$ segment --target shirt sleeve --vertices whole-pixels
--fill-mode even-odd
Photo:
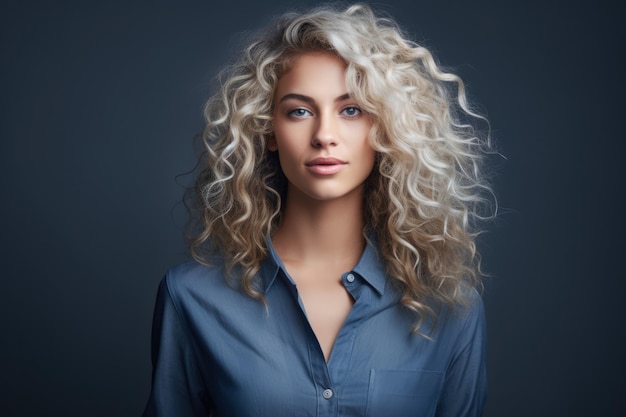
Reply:
[[[475,303],[462,321],[461,334],[457,348],[445,377],[442,394],[437,409],[436,417],[482,417],[486,398],[487,388],[486,365],[486,324],[483,301],[476,292],[475,297]]]
[[[152,388],[148,402],[142,417],[176,416],[180,417],[211,416],[210,403],[196,359],[189,333],[181,319],[172,299],[167,283],[167,276],[161,282],[158,290],[153,320],[152,335]]]

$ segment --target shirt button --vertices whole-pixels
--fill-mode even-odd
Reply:
[[[350,283],[352,283],[355,279],[355,278],[354,274],[350,273],[349,273],[346,278],[346,280]]]
[[[323,398],[328,400],[328,399],[332,398],[333,394],[333,391],[330,389],[325,389],[322,394]]]

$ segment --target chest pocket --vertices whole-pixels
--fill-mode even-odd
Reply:
[[[368,393],[367,417],[425,417],[434,416],[443,380],[443,373],[435,371],[393,370],[371,370]]]

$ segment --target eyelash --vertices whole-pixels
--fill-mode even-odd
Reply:
[[[355,106],[349,106],[342,109],[341,113],[344,113],[347,109],[356,110],[356,113],[352,115],[348,115],[346,114],[347,117],[353,118],[358,116],[362,114],[362,110],[359,108]]]
[[[296,112],[301,112],[299,111],[307,112],[309,116],[311,113],[310,111],[303,108],[297,108],[288,112],[288,116],[301,117],[308,116],[304,114],[297,115]]]
[[[343,114],[347,117],[350,118],[355,118],[362,114],[362,110],[359,107],[355,106],[347,106],[341,110],[340,114]],[[288,112],[288,116],[291,116],[299,118],[299,117],[303,117],[312,115],[312,114],[309,110],[302,108],[297,108]],[[346,110],[356,110],[355,114],[350,115],[348,114],[344,114],[345,113]],[[300,111],[305,112],[309,114],[296,114],[296,112],[302,112]]]

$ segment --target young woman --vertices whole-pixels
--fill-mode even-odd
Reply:
[[[195,261],[171,269],[159,287],[153,329],[153,385],[145,416],[480,416],[486,392],[485,361],[485,326],[473,226],[486,186],[478,173],[484,145],[465,120],[476,116],[467,107],[462,81],[456,76],[440,71],[429,51],[405,39],[393,21],[377,17],[368,6],[356,5],[344,11],[328,7],[284,16],[252,43],[229,71],[219,93],[206,104],[205,151],[196,188],[196,233],[190,245]]]

